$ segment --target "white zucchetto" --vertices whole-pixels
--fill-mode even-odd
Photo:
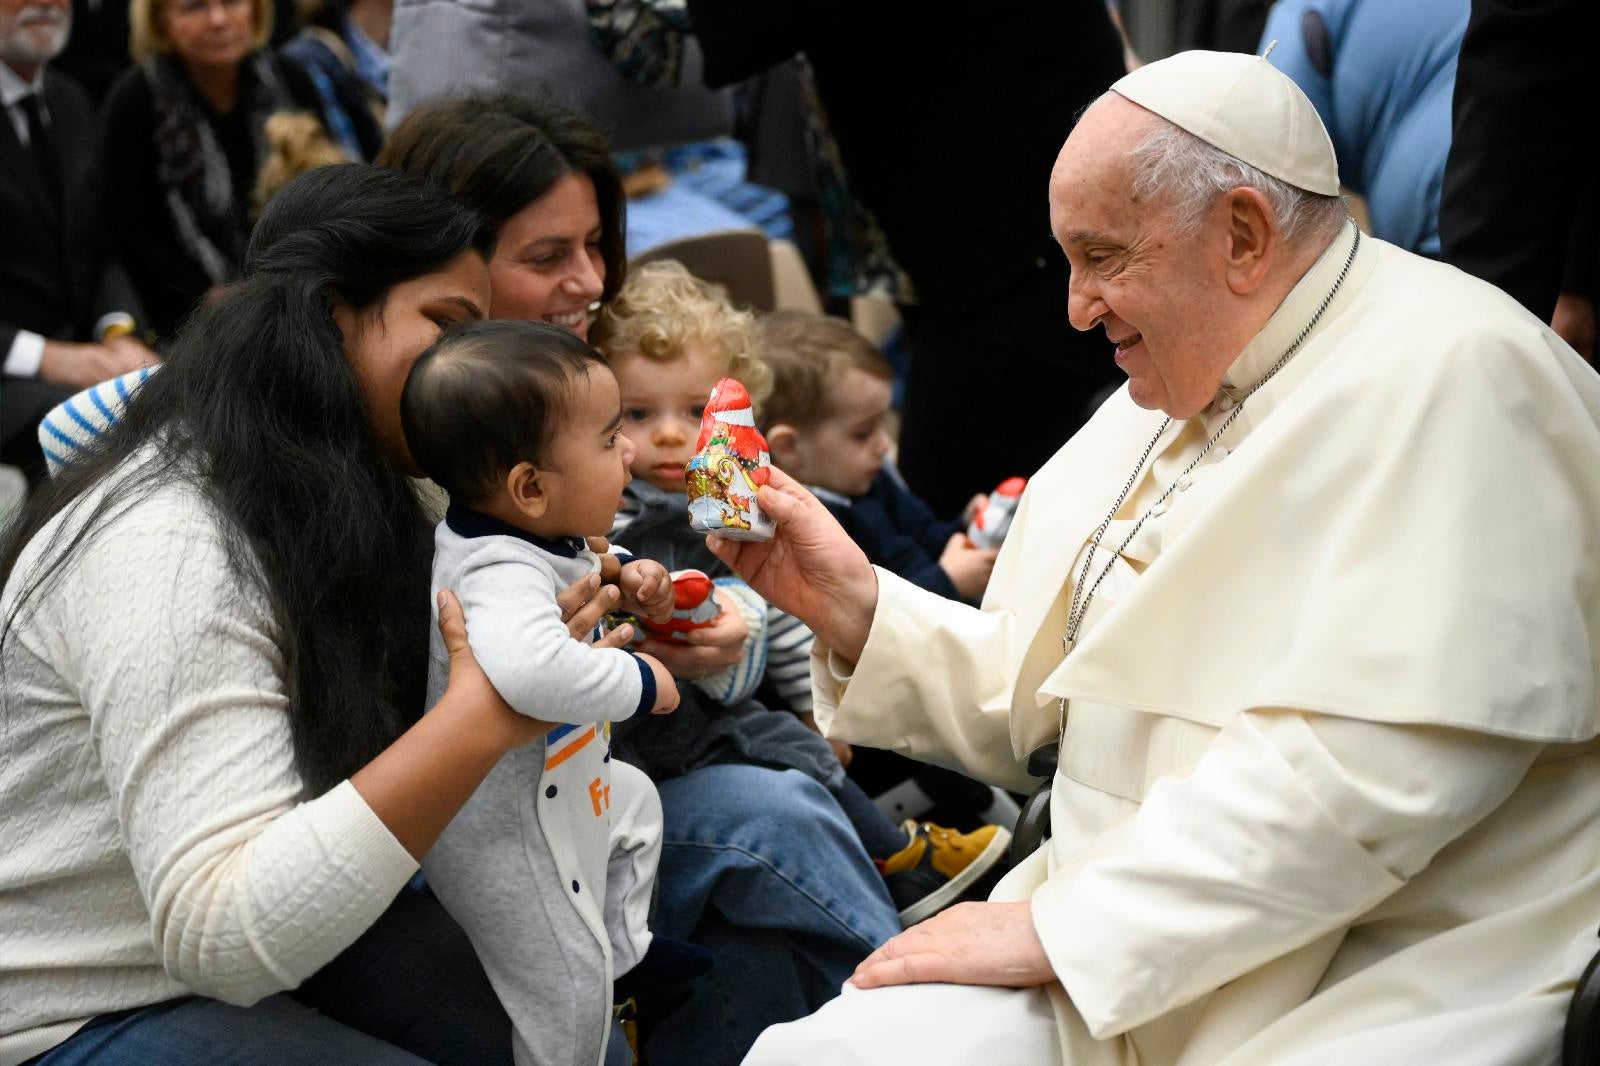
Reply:
[[[1195,50],[1183,52],[1139,68],[1113,84],[1112,91],[1162,117],[1204,141],[1270,175],[1306,191],[1326,195],[1339,194],[1338,166],[1332,143],[1312,103],[1290,78],[1260,57],[1237,53]]]

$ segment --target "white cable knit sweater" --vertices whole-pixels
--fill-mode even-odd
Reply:
[[[195,486],[178,483],[120,512],[62,571],[53,587],[7,632],[0,660],[0,1066],[10,1066],[55,1045],[95,1014],[197,993],[244,1005],[301,983],[367,929],[416,870],[416,864],[348,782],[307,803],[293,762],[281,657],[269,613],[259,594],[247,590],[227,566],[217,521]],[[61,524],[61,516],[28,546],[0,601],[5,617]]]

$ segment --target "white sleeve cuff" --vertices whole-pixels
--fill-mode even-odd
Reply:
[[[18,330],[3,363],[3,372],[5,376],[24,378],[32,378],[37,377],[43,358],[45,345],[45,337],[27,330]]]

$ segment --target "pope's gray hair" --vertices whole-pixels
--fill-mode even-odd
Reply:
[[[1150,200],[1167,196],[1180,232],[1193,235],[1216,197],[1240,187],[1252,187],[1264,195],[1271,206],[1282,241],[1291,245],[1301,238],[1329,237],[1348,214],[1343,197],[1308,192],[1260,170],[1158,116],[1151,133],[1128,153],[1134,176],[1129,190],[1137,200]]]

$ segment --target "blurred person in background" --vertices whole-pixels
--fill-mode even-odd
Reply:
[[[1047,209],[1038,194],[1077,113],[1123,71],[1123,48],[1102,0],[1025,0],[983,8],[865,3],[847,8],[789,0],[753,5],[734,0],[588,0],[596,42],[631,79],[652,86],[693,84],[700,71],[685,59],[700,50],[705,85],[729,86],[804,52],[853,196],[872,214],[898,267],[909,277],[916,301],[902,306],[910,357],[900,441],[900,467],[912,489],[941,514],[954,515],[969,499],[1011,475],[1031,473],[1079,428],[1117,375],[1086,337],[1074,333],[1059,312],[1070,269],[1049,233]]]
[[[1470,9],[1470,0],[1426,0],[1400,5],[1374,0],[1281,0],[1272,9],[1257,52],[1276,42],[1267,60],[1294,80],[1315,106],[1334,144],[1346,187],[1366,200],[1372,234],[1407,250],[1437,258],[1440,252],[1438,221],[1440,195],[1451,138],[1451,101],[1456,75],[1456,58]]]
[[[1504,289],[1593,362],[1594,356],[1597,259],[1600,255],[1600,232],[1597,228],[1596,130],[1600,128],[1600,94],[1595,83],[1593,50],[1600,33],[1600,7],[1591,0],[1472,0],[1471,17],[1461,47],[1453,105],[1454,136],[1444,182],[1439,222],[1443,259]]]
[[[114,0],[72,0],[73,30],[69,42],[55,63],[57,69],[77,80],[97,107],[118,75],[132,63],[128,48],[129,32],[128,5]]]
[[[125,273],[102,245],[95,224],[101,178],[95,162],[93,107],[74,80],[48,67],[66,43],[72,27],[71,9],[66,0],[0,0],[0,92],[7,120],[0,123],[0,228],[5,234],[5,253],[0,259],[0,462],[19,466],[32,484],[44,474],[43,456],[34,430],[43,414],[77,389],[131,370],[154,358],[147,348],[127,333],[142,315]]]
[[[268,50],[274,18],[270,0],[131,0],[132,50],[138,64],[118,77],[103,108],[102,156],[119,178],[107,188],[106,222],[159,336],[170,335],[207,291],[231,279],[249,234],[253,192],[262,163],[268,157],[267,119],[276,112],[291,110],[319,111],[317,92],[305,72]]]
[[[130,27],[129,4],[123,0],[72,0],[74,30],[66,48],[56,62],[57,68],[78,80],[98,109],[116,78],[134,62],[130,54]],[[286,42],[300,26],[295,0],[273,0],[274,15],[272,44],[276,46]]]
[[[1177,51],[1200,49],[1224,51],[1251,52],[1259,38],[1274,0],[1181,0],[1176,6]]]
[[[1441,200],[1452,142],[1452,99],[1457,90],[1457,62],[1472,9],[1471,0],[1425,0],[1401,6],[1376,0],[1282,0],[1273,7],[1260,41],[1260,51],[1276,42],[1268,60],[1294,80],[1317,108],[1341,159],[1348,188],[1366,201],[1372,234],[1418,254],[1441,258]],[[1573,225],[1570,206],[1560,245],[1545,254],[1560,277],[1561,296],[1554,315],[1543,313],[1565,340],[1593,360],[1593,294],[1596,245],[1592,214]],[[1498,243],[1484,270],[1457,263],[1499,284],[1518,285],[1509,275],[1494,275],[1516,261],[1505,253],[1517,242]],[[1481,202],[1477,210],[1503,215]],[[1587,332],[1577,315],[1587,311]]]
[[[325,0],[317,6],[296,36],[282,50],[303,68],[316,87],[328,131],[348,158],[366,161],[374,159],[382,145],[391,60],[388,50],[394,0]]]
[[[422,103],[463,91],[548,89],[605,129],[612,149],[624,151],[681,144],[725,136],[734,128],[732,94],[698,88],[698,76],[681,89],[659,90],[633,85],[590,45],[583,0],[396,0],[390,49],[394,59],[387,122],[391,130]],[[682,57],[698,73],[701,61],[692,42]]]

